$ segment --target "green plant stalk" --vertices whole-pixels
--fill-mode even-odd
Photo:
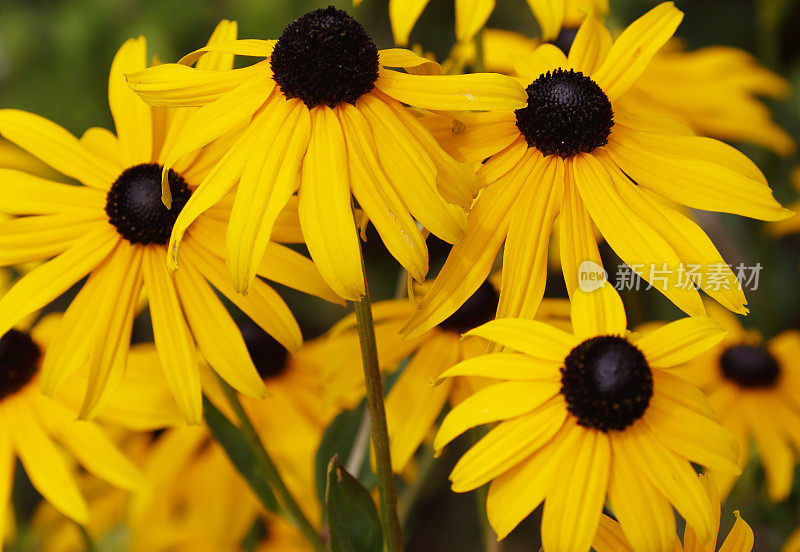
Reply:
[[[398,513],[397,494],[391,464],[388,434],[383,394],[383,385],[378,360],[374,324],[369,293],[365,275],[365,294],[362,299],[354,303],[364,370],[367,399],[371,422],[371,433],[376,459],[380,500],[385,543],[388,552],[402,552],[402,536]]]
[[[77,524],[80,533],[84,541],[86,552],[96,552],[98,549],[93,540],[91,536],[85,526],[81,524]]]
[[[239,429],[255,455],[258,462],[288,521],[300,531],[316,552],[325,552],[325,547],[318,533],[303,512],[287,487],[274,463],[265,448],[241,403],[235,390],[226,382],[219,378],[221,388],[239,421]]]

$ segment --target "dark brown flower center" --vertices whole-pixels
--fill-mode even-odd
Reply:
[[[485,281],[474,293],[457,311],[438,325],[441,329],[454,331],[460,334],[468,331],[494,319],[498,304],[498,295],[491,282]]]
[[[778,380],[780,373],[780,367],[777,361],[765,347],[748,345],[738,345],[726,349],[722,354],[719,361],[723,375],[729,380],[745,388],[763,388],[773,386]]]
[[[288,367],[289,356],[287,349],[267,333],[259,326],[250,320],[245,320],[239,323],[239,328],[245,342],[251,358],[260,376],[265,380],[280,377]]]
[[[0,338],[0,400],[17,392],[32,380],[38,371],[41,354],[40,348],[32,339],[29,334],[13,329]]]

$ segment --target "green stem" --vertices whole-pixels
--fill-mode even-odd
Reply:
[[[397,494],[391,464],[388,435],[383,394],[383,387],[378,360],[375,333],[368,287],[365,274],[365,294],[362,299],[354,303],[362,354],[368,405],[370,414],[372,442],[374,447],[377,467],[382,520],[384,528],[384,538],[388,552],[402,552],[402,536],[397,507]]]
[[[312,546],[316,552],[325,552],[325,547],[318,533],[303,512],[287,487],[274,463],[265,448],[256,430],[241,403],[235,390],[228,384],[220,378],[219,380],[221,388],[239,421],[239,429],[253,452],[264,475],[279,503],[287,520],[299,530]]]
[[[76,524],[80,532],[85,544],[87,552],[95,552],[98,550],[91,536],[85,526],[81,524]]]

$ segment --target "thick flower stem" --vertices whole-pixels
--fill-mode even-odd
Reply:
[[[402,536],[398,514],[397,495],[391,463],[381,375],[378,360],[374,325],[368,287],[364,296],[361,300],[354,303],[363,360],[367,398],[371,422],[371,432],[377,467],[382,520],[384,528],[384,538],[388,552],[402,552]]]
[[[298,529],[312,546],[315,552],[325,552],[325,547],[318,533],[302,511],[283,480],[277,468],[265,448],[239,399],[235,390],[220,378],[220,386],[239,421],[239,429],[250,447],[265,477],[277,499],[287,520]]]

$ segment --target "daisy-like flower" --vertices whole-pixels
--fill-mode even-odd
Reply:
[[[230,301],[291,350],[298,350],[302,340],[299,328],[284,300],[263,280],[257,278],[248,296],[236,293],[225,273],[223,237],[231,203],[225,201],[195,222],[185,241],[185,270],[172,276],[165,265],[167,241],[178,213],[227,150],[225,141],[174,162],[167,176],[174,203],[168,210],[160,200],[162,164],[190,112],[150,108],[127,87],[123,74],[146,68],[146,41],[141,38],[124,43],[115,57],[109,77],[109,102],[118,134],[94,127],[78,140],[61,127],[39,116],[15,110],[0,110],[0,133],[80,185],[57,183],[14,170],[0,169],[0,211],[19,217],[0,223],[0,266],[50,259],[21,278],[0,300],[0,334],[9,330],[16,322],[55,299],[88,274],[88,279],[63,316],[63,329],[43,361],[42,382],[44,393],[51,394],[79,367],[89,363],[89,382],[80,414],[90,418],[109,399],[125,371],[131,328],[143,288],[147,296],[155,341],[169,387],[188,422],[200,423],[202,406],[197,350],[234,388],[250,396],[263,396],[266,392],[235,323],[214,290],[228,297]],[[310,260],[276,243],[267,243],[268,259],[257,267],[257,273],[277,282],[337,301]],[[224,74],[233,56],[216,55],[204,58],[202,71]],[[236,23],[222,22],[211,42],[235,37]]]
[[[609,9],[608,0],[526,0],[529,6],[538,20],[543,40],[551,40],[555,38],[563,26],[577,26],[590,12],[606,14]],[[471,41],[487,22],[496,4],[495,0],[455,0],[456,36],[458,42],[463,43]],[[389,0],[389,12],[395,43],[401,46],[407,45],[410,33],[430,0]],[[354,5],[359,5],[362,0],[354,0]]]
[[[765,470],[768,496],[773,501],[784,501],[791,491],[794,471],[800,452],[800,331],[787,330],[765,343],[761,334],[756,330],[743,328],[738,319],[723,309],[709,304],[709,312],[729,333],[719,345],[688,363],[679,373],[705,392],[722,425],[734,435],[739,443],[739,466],[743,469],[750,456],[750,443],[754,442]],[[737,478],[724,474],[715,474],[723,497],[727,496]]]
[[[684,318],[645,335],[628,334],[622,302],[609,283],[591,293],[577,291],[572,298],[573,335],[541,321],[498,318],[464,335],[486,338],[508,349],[504,352],[486,354],[463,362],[445,371],[442,377],[473,376],[506,380],[487,387],[460,403],[445,418],[433,443],[437,452],[463,432],[479,425],[500,422],[459,460],[450,476],[454,492],[467,492],[491,482],[486,505],[488,518],[499,538],[503,538],[543,501],[542,538],[545,552],[588,552],[607,498],[635,552],[664,551],[671,545],[676,531],[673,506],[694,529],[702,543],[712,538],[714,530],[713,508],[690,463],[738,474],[735,440],[713,418],[712,410],[702,392],[670,371],[719,342],[725,333],[709,318]]]
[[[790,85],[783,77],[765,68],[749,53],[741,49],[722,46],[707,47],[692,51],[685,51],[679,40],[673,39],[655,55],[643,74],[625,95],[620,98],[619,108],[628,112],[657,114],[681,120],[698,134],[729,141],[751,143],[765,147],[782,156],[790,155],[795,149],[795,142],[786,131],[773,121],[769,109],[758,97],[785,98],[790,90]],[[514,72],[513,59],[530,55],[541,42],[510,31],[495,29],[485,29],[482,40],[484,67],[489,71],[510,74]],[[568,53],[578,28],[565,28],[553,43],[563,51]]]
[[[361,25],[346,13],[331,7],[310,12],[286,27],[278,40],[240,40],[208,47],[185,56],[179,64],[167,64],[127,76],[129,84],[148,104],[174,106],[204,106],[189,119],[164,170],[178,157],[201,147],[241,124],[247,124],[247,130],[189,200],[175,223],[169,249],[169,263],[173,269],[178,267],[178,249],[185,231],[198,215],[220,200],[239,182],[227,235],[227,261],[236,290],[246,292],[250,287],[278,213],[297,190],[301,229],[309,251],[327,282],[343,298],[356,301],[365,294],[358,236],[353,216],[351,193],[365,213],[365,219],[374,225],[390,253],[420,282],[428,270],[427,247],[416,222],[451,244],[463,239],[467,219],[457,204],[467,208],[478,188],[472,168],[449,157],[403,104],[435,110],[515,109],[525,104],[524,90],[509,77],[493,74],[446,76],[430,74],[439,70],[435,63],[402,49],[379,50]],[[240,69],[210,72],[185,66],[212,50],[267,59]],[[385,67],[406,68],[409,72],[390,70]]]
[[[463,115],[458,134],[451,132],[445,147],[473,164],[488,158],[477,174],[485,187],[470,212],[468,236],[452,250],[434,284],[405,330],[411,335],[419,335],[455,311],[487,277],[500,247],[505,243],[498,317],[533,317],[544,290],[549,237],[555,220],[559,219],[561,259],[567,289],[571,295],[578,286],[580,266],[586,261],[601,264],[594,231],[594,225],[623,261],[688,314],[706,315],[696,284],[733,312],[747,313],[745,296],[733,273],[703,230],[688,218],[662,202],[663,198],[698,209],[727,212],[767,220],[783,219],[792,213],[777,204],[763,175],[749,159],[735,149],[713,139],[693,136],[683,124],[657,116],[633,114],[617,109],[618,101],[643,73],[652,57],[672,35],[683,15],[671,2],[664,2],[630,25],[613,43],[609,31],[591,16],[583,22],[567,57],[553,44],[543,44],[532,55],[517,60],[518,74],[528,85],[528,107],[515,111]],[[693,274],[684,270],[688,264],[700,266]]]
[[[48,348],[58,336],[60,315],[48,315],[31,328],[24,322],[0,335],[0,422],[3,428],[0,438],[0,512],[0,550],[8,520],[16,458],[20,460],[27,475],[35,488],[56,510],[82,525],[89,521],[89,511],[77,483],[73,459],[94,475],[121,488],[132,490],[144,487],[147,483],[144,476],[117,448],[96,423],[88,421],[74,421],[75,413],[63,405],[42,394],[39,388],[42,359]],[[62,448],[68,450],[71,463],[67,463]]]
[[[719,493],[712,478],[705,476],[700,476],[715,513],[715,521],[712,539],[706,543],[699,541],[691,527],[686,525],[682,543],[676,535],[673,546],[669,548],[669,552],[714,552],[719,531],[719,522],[721,506]],[[597,552],[636,552],[627,540],[619,523],[603,514],[592,548]],[[734,514],[736,519],[733,527],[719,548],[719,552],[751,552],[754,544],[754,537],[752,529],[741,517],[737,510]]]

